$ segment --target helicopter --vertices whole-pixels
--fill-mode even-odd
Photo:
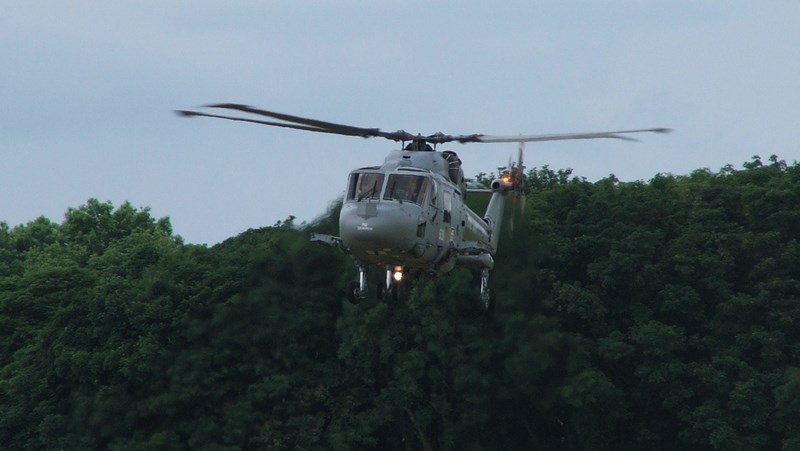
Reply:
[[[401,148],[389,151],[382,164],[358,168],[349,173],[339,220],[339,236],[312,233],[311,240],[342,250],[353,259],[358,271],[358,279],[350,284],[346,294],[350,302],[357,303],[368,296],[368,266],[380,266],[385,272],[385,280],[377,286],[378,298],[388,293],[396,299],[398,286],[404,282],[406,272],[419,270],[434,273],[448,273],[458,266],[480,271],[480,299],[486,309],[490,309],[494,301],[489,279],[498,245],[506,199],[523,195],[523,144],[529,142],[587,139],[613,139],[639,141],[626,135],[645,132],[668,133],[668,127],[584,133],[502,136],[480,134],[450,135],[439,132],[425,136],[404,131],[387,132],[377,128],[365,128],[323,121],[270,111],[235,103],[218,103],[204,106],[208,108],[246,113],[249,117],[178,109],[177,114],[186,117],[207,117],[324,133],[367,138],[379,137],[401,143]],[[511,161],[498,178],[492,181],[489,190],[469,188],[458,155],[452,150],[437,150],[438,146],[449,143],[519,143],[518,161]],[[467,192],[490,192],[490,198],[485,212],[481,215],[470,209],[465,202]],[[254,116],[266,117],[271,120],[258,119]]]

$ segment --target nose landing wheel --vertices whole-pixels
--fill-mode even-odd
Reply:
[[[403,266],[396,266],[392,267],[387,265],[386,272],[385,283],[379,289],[379,298],[385,300],[397,301],[398,299],[399,286],[402,284],[404,277]]]
[[[358,261],[357,265],[359,274],[359,278],[358,282],[353,282],[349,284],[346,295],[347,300],[352,304],[357,304],[367,297],[367,279],[366,266]]]
[[[347,300],[352,304],[356,305],[360,303],[360,301],[366,298],[366,290],[361,290],[358,282],[352,282],[348,287],[346,294]]]

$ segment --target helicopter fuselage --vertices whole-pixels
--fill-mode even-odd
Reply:
[[[451,270],[458,261],[459,256],[467,254],[472,248],[484,253],[494,250],[478,244],[488,242],[490,233],[488,221],[471,211],[464,203],[466,188],[459,160],[453,152],[396,150],[390,153],[382,166],[360,168],[351,172],[339,220],[340,236],[345,249],[356,261],[367,264],[394,266],[443,272]]]

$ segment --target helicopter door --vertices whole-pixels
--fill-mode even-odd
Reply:
[[[456,240],[456,236],[457,228],[460,234],[460,228],[458,224],[461,220],[461,213],[462,213],[459,202],[460,202],[460,194],[456,191],[448,191],[448,198],[450,205],[447,216],[450,226],[448,232],[448,241],[453,244]],[[453,210],[453,206],[457,206],[455,210]]]
[[[444,194],[444,205],[443,218],[444,222],[448,224],[451,222],[452,200],[453,192],[447,189]]]
[[[442,226],[439,230],[439,241],[444,241],[453,242],[455,229],[452,225],[453,219],[453,209],[454,193],[451,189],[446,189],[443,194],[443,221]]]

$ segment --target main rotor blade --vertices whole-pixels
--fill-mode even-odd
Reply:
[[[294,124],[260,120],[233,116],[220,115],[184,110],[176,110],[175,113],[185,117],[206,117],[253,123],[301,130],[335,134],[346,134],[341,131],[333,131],[309,126]],[[354,136],[362,136],[359,134],[350,134]]]
[[[324,131],[331,133],[353,136],[370,137],[381,137],[397,141],[410,141],[417,137],[403,131],[393,132],[384,132],[377,128],[366,128],[328,122],[260,109],[241,104],[225,103],[207,105],[207,107],[212,108],[230,109],[252,114],[260,115],[276,119],[309,127],[310,128],[300,128],[305,130]],[[266,125],[276,125],[279,123],[267,122]]]
[[[672,130],[668,128],[650,128],[648,129],[641,129],[601,132],[557,134],[504,136],[477,135],[474,142],[493,143],[520,142],[554,141],[559,140],[598,139],[618,139],[630,141],[639,141],[636,139],[622,135],[624,134],[649,132],[658,133],[667,133]]]

